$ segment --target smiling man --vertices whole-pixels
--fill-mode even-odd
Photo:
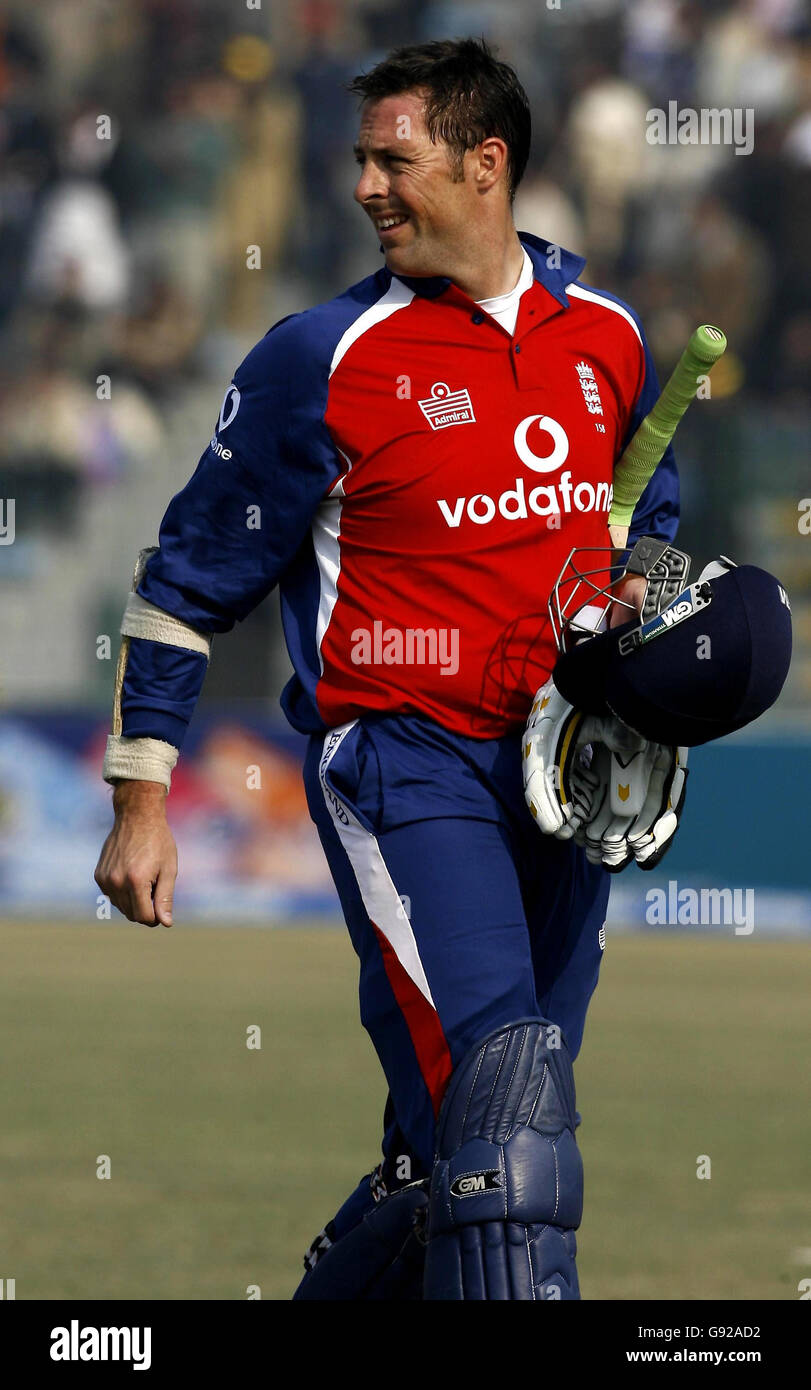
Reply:
[[[203,678],[211,636],[233,627],[278,584],[293,675],[281,697],[286,716],[311,738],[304,771],[308,798],[360,962],[360,1007],[389,1084],[381,1163],[362,1181],[308,1251],[299,1299],[531,1299],[579,1297],[574,1240],[583,1200],[572,1069],[600,965],[609,876],[572,843],[538,835],[522,794],[521,736],[534,693],[548,677],[556,656],[545,608],[549,591],[573,547],[606,545],[614,463],[658,392],[641,325],[627,305],[580,282],[583,259],[513,226],[512,201],[526,164],[531,132],[527,98],[514,72],[478,41],[462,39],[399,50],[351,85],[361,99],[356,198],[373,223],[386,263],[336,299],[278,322],[242,363],[226,393],[213,437],[189,483],[167,507],[157,550],[144,556],[122,625],[125,641],[104,775],[114,786],[115,825],[103,848],[96,880],[128,918],[169,926],[176,860],[163,802]],[[674,538],[678,510],[675,466],[668,452],[637,506],[630,534]]]
[[[392,274],[400,276],[446,276],[472,299],[481,300],[514,289],[523,265],[522,248],[511,217],[512,196],[523,172],[529,148],[529,111],[518,83],[504,76],[504,135],[487,135],[487,121],[482,117],[465,140],[481,136],[470,150],[436,140],[442,116],[447,123],[454,118],[443,99],[421,91],[386,95],[390,81],[373,76],[357,80],[353,87],[365,96],[355,154],[362,172],[354,195],[374,224]]]

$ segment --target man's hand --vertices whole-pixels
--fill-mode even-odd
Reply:
[[[120,781],[116,784],[113,799],[115,823],[103,846],[94,877],[98,885],[126,918],[150,926],[171,926],[173,894],[177,871],[177,855],[175,843],[165,815],[166,790],[160,783],[143,781]]]
[[[635,616],[641,614],[647,587],[647,579],[641,576],[631,575],[622,577],[614,587],[613,596],[630,605],[630,609],[623,607],[619,604],[612,605],[609,617],[609,627],[612,628],[628,621]]]

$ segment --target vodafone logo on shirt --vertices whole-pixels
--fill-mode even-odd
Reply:
[[[523,419],[516,428],[513,441],[516,452],[523,463],[534,472],[545,473],[554,471],[561,466],[568,456],[569,448],[568,436],[562,425],[550,416],[532,415]],[[538,421],[538,429],[548,435],[551,442],[551,451],[544,455],[536,454],[528,444],[529,427]]]
[[[610,512],[614,487],[606,482],[573,484],[571,470],[564,470],[556,483],[540,484],[528,489],[522,475],[515,478],[515,486],[505,490],[496,498],[484,493],[453,499],[438,499],[438,506],[448,526],[455,530],[466,520],[476,525],[486,525],[498,515],[509,521],[525,520],[532,513],[545,518],[554,514],[600,510]],[[538,474],[549,474],[561,469],[569,454],[569,440],[564,427],[552,417],[534,414],[521,420],[514,432],[513,443],[518,458],[531,471]]]

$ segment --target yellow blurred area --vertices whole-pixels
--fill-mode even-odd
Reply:
[[[275,60],[273,49],[269,43],[255,36],[245,34],[234,37],[227,42],[223,51],[223,68],[226,73],[241,82],[256,83],[265,80],[273,69]]]

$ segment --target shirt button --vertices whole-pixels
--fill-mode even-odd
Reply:
[[[484,316],[481,312],[477,312],[472,315],[472,322],[477,325],[482,323],[484,320]]]
[[[520,344],[516,345],[515,344],[514,351],[517,355],[521,352],[521,348]]]

